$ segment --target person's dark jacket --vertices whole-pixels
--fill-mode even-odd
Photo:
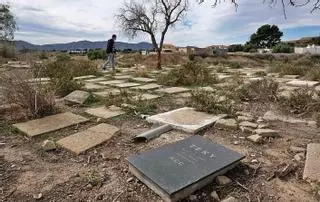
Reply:
[[[111,40],[108,40],[107,45],[107,51],[106,49],[107,54],[111,53],[115,53],[116,52],[115,45],[115,41],[113,39],[109,39]]]

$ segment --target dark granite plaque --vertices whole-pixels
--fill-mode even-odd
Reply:
[[[221,145],[205,139],[200,136],[192,136],[190,138],[149,151],[137,156],[129,157],[128,160],[130,164],[130,171],[135,175],[143,182],[167,201],[176,201],[185,197],[195,191],[212,182],[212,181],[217,175],[221,175],[236,166],[244,157],[244,156]]]

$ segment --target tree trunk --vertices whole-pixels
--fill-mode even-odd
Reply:
[[[157,52],[157,69],[162,69],[161,66],[161,49],[158,49]]]

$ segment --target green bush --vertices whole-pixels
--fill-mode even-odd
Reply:
[[[87,54],[88,59],[90,60],[105,59],[106,57],[106,50],[102,49],[103,50],[89,50],[89,52]]]
[[[48,59],[48,57],[46,53],[45,52],[41,52],[39,56],[39,59],[42,60]]]
[[[233,104],[232,100],[225,96],[220,94],[218,91],[209,92],[205,90],[195,90],[191,92],[190,104],[189,102],[190,106],[196,109],[196,110],[214,114],[227,114],[233,116],[235,112],[235,108]]]
[[[71,60],[71,56],[69,54],[63,53],[61,53],[56,56],[56,61],[70,61]]]
[[[230,62],[229,65],[231,69],[238,69],[242,68],[241,64],[237,62]]]
[[[244,50],[244,46],[241,44],[233,44],[228,47],[228,52],[240,52]]]
[[[275,53],[292,53],[294,52],[294,48],[288,44],[284,43],[281,43],[277,44],[277,45],[273,47],[272,52]]]
[[[194,61],[190,61],[182,66],[174,69],[169,72],[170,73],[165,74],[161,74],[158,78],[158,82],[163,85],[175,86],[184,85],[208,85],[218,83],[218,79],[217,76],[212,74],[209,69],[208,69],[200,64],[199,64]]]
[[[189,54],[188,57],[190,61],[194,61],[195,59],[195,54]]]
[[[16,55],[16,49],[14,45],[15,44],[13,44],[9,42],[0,42],[0,56],[4,58],[14,58]]]

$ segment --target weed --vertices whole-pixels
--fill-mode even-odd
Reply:
[[[254,75],[259,77],[263,77],[267,76],[267,73],[264,71],[257,71],[259,72],[255,72]]]
[[[226,71],[226,67],[222,66],[218,66],[216,71],[218,72],[216,73],[225,73]]]
[[[235,108],[233,104],[232,100],[225,96],[221,95],[218,91],[210,92],[209,92],[205,90],[195,90],[191,92],[190,105],[196,109],[200,111],[201,111],[214,114],[223,114],[234,115],[235,111]]]
[[[279,104],[282,110],[295,114],[302,114],[304,115],[314,113],[319,113],[320,111],[320,102],[317,98],[320,96],[317,92],[307,89],[299,89],[292,92],[291,93],[289,97],[283,97],[279,100]]]
[[[40,61],[41,60],[45,60],[49,58],[48,57],[46,53],[45,52],[41,52],[39,56]]]
[[[162,74],[158,77],[158,81],[160,84],[172,86],[185,85],[208,85],[216,83],[218,83],[218,79],[215,75],[211,74],[210,70],[199,64],[193,61],[187,63],[181,67],[176,68],[171,70],[170,72],[166,74]]]
[[[148,69],[144,68],[139,68],[141,69],[136,70],[134,74],[136,77],[146,77],[146,78],[150,77],[149,74],[149,73]]]
[[[307,72],[305,76],[306,79],[316,81],[320,81],[320,68],[318,67],[311,67]]]
[[[306,74],[307,70],[307,68],[302,66],[293,65],[293,64],[280,63],[276,63],[276,64],[269,67],[268,72],[275,73],[280,73],[280,75],[297,75],[304,76]]]
[[[0,77],[0,84],[3,97],[5,103],[14,104],[18,106],[27,117],[32,118],[39,118],[44,116],[53,114],[55,111],[55,101],[54,92],[47,87],[41,84],[32,84],[28,83],[27,79],[26,79],[15,73],[9,73],[7,74],[2,74]]]
[[[238,69],[242,68],[241,64],[237,62],[230,62],[229,65],[231,69]]]
[[[70,61],[71,60],[71,56],[65,53],[61,53],[56,56],[56,61]]]
[[[87,178],[88,184],[91,184],[93,186],[97,186],[101,184],[102,182],[101,178],[102,177],[98,176],[98,173],[94,171],[91,171],[87,173]]]

